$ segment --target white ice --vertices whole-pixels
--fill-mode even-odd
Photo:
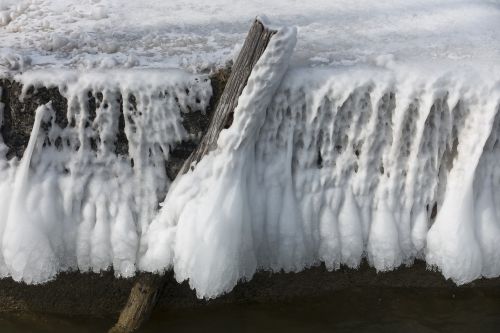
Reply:
[[[7,146],[1,141],[0,228],[0,274],[29,283],[39,283],[52,279],[58,272],[70,269],[98,271],[113,268],[118,277],[135,275],[137,259],[142,253],[141,235],[145,232],[170,184],[164,164],[174,146],[189,136],[181,122],[183,112],[204,112],[211,95],[209,80],[204,77],[193,76],[177,70],[139,72],[130,70],[81,73],[55,71],[41,72],[28,72],[15,78],[24,84],[23,99],[31,87],[56,86],[68,101],[67,118],[68,127],[57,121],[51,103],[38,107],[29,143],[20,161],[6,159]],[[128,142],[128,155],[118,154],[116,144],[121,106],[123,110],[124,133]],[[97,109],[94,116],[90,113],[88,100],[96,97]]]
[[[29,144],[21,161],[6,158],[8,147],[0,143],[0,274],[30,283],[46,282],[61,271],[74,269],[98,271],[113,268],[119,276],[131,276],[139,269],[150,271],[174,270],[178,281],[187,280],[200,297],[212,298],[232,289],[238,281],[250,279],[257,270],[298,271],[323,262],[330,271],[344,265],[355,268],[364,260],[381,272],[422,259],[458,284],[500,275],[500,173],[499,164],[500,98],[499,35],[500,9],[498,1],[320,1],[308,3],[296,1],[129,1],[0,1],[0,71],[24,84],[24,94],[29,94],[29,86],[56,86],[68,100],[67,127],[56,122],[51,104],[39,107]],[[223,63],[236,54],[253,16],[265,12],[275,25],[296,25],[298,29],[282,28],[259,63],[240,99],[232,127],[221,132],[217,149],[200,161],[192,171],[176,180],[171,189],[163,167],[171,148],[188,135],[180,122],[184,110],[205,110],[212,91],[205,77],[165,68],[171,66],[198,71]],[[118,155],[115,145],[121,106],[123,110],[129,156]],[[95,117],[87,109],[89,94],[103,93]],[[157,204],[168,193],[160,212]]]
[[[497,150],[500,113],[499,71],[480,72],[477,68],[451,72],[438,67],[418,67],[394,65],[390,68],[322,69],[295,69],[288,71],[267,109],[267,97],[274,92],[274,86],[264,89],[260,86],[277,79],[281,67],[274,66],[265,55],[238,102],[232,127],[221,133],[217,149],[200,161],[194,169],[176,181],[168,194],[161,211],[153,221],[146,237],[147,251],[140,263],[140,269],[155,271],[173,268],[178,281],[187,280],[200,297],[211,298],[228,291],[240,280],[248,280],[259,269],[278,271],[297,271],[322,262],[331,270],[344,265],[357,268],[364,257],[378,271],[387,271],[421,258],[459,285],[481,277],[500,276],[500,222],[496,206],[500,199]]]

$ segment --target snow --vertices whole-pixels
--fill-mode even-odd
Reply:
[[[378,271],[388,271],[421,259],[459,285],[484,277],[500,276],[500,172],[499,168],[500,94],[499,1],[318,1],[306,3],[298,1],[142,1],[94,0],[90,1],[0,1],[0,75],[12,77],[24,84],[23,96],[33,87],[56,87],[68,99],[67,128],[56,123],[50,103],[39,107],[28,146],[21,160],[6,160],[6,144],[0,143],[0,275],[31,283],[46,282],[64,270],[98,271],[113,268],[118,276],[130,277],[138,270],[161,272],[172,268],[178,281],[187,280],[199,297],[212,298],[231,290],[239,280],[249,280],[257,270],[296,272],[323,262],[330,271],[344,265],[356,269],[364,259]],[[171,148],[188,135],[181,122],[184,111],[205,112],[212,92],[206,76],[200,74],[221,65],[236,55],[253,18],[264,13],[279,31],[256,66],[238,102],[232,126],[220,134],[218,147],[171,185],[163,167]],[[115,144],[120,113],[120,97],[132,95],[136,102],[122,97],[129,156],[117,155]],[[104,95],[94,117],[85,106],[90,93]]]
[[[496,63],[500,53],[500,40],[497,32],[500,27],[500,3],[496,0],[416,0],[408,1],[386,0],[320,0],[314,1],[284,0],[215,0],[209,1],[187,0],[145,0],[141,1],[107,0],[20,0],[0,2],[0,57],[31,59],[31,66],[36,68],[59,67],[84,69],[134,66],[145,67],[180,67],[195,71],[207,70],[222,65],[236,55],[254,17],[264,14],[277,26],[296,25],[300,36],[291,65],[310,66],[346,66],[375,63],[379,57],[389,58],[396,62],[446,60],[456,64],[481,62]]]

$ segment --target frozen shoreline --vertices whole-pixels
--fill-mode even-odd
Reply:
[[[329,69],[317,69],[312,72],[308,69],[293,69],[285,76],[285,80],[281,86],[278,95],[274,99],[271,110],[275,110],[270,113],[272,119],[265,121],[265,126],[261,134],[263,142],[268,142],[260,148],[265,150],[283,146],[277,141],[273,145],[270,140],[267,140],[263,133],[268,136],[278,138],[279,140],[286,140],[282,142],[286,147],[287,135],[278,134],[273,136],[272,131],[280,131],[286,130],[296,133],[292,135],[297,138],[293,140],[300,140],[303,131],[310,131],[314,129],[304,123],[301,115],[301,108],[305,105],[305,115],[313,116],[315,113],[306,110],[312,110],[319,105],[318,114],[327,118],[329,112],[334,112],[335,108],[324,104],[327,99],[330,103],[338,103],[343,111],[339,111],[339,116],[345,117],[350,114],[351,120],[340,118],[335,129],[333,137],[334,140],[340,140],[338,144],[334,142],[329,143],[336,146],[345,146],[342,140],[345,139],[341,132],[349,129],[343,126],[352,123],[355,129],[362,131],[356,136],[348,135],[352,140],[363,140],[365,134],[363,134],[364,127],[376,126],[372,128],[378,128],[378,121],[370,125],[369,118],[355,120],[356,117],[360,117],[363,112],[359,113],[363,108],[357,109],[366,103],[365,108],[370,105],[379,104],[378,113],[382,117],[380,120],[382,122],[391,118],[384,118],[384,113],[394,114],[403,118],[396,118],[402,123],[394,128],[396,131],[399,127],[402,130],[405,120],[408,124],[404,126],[410,126],[410,131],[390,134],[395,137],[398,135],[406,134],[408,137],[400,137],[400,140],[410,140],[417,149],[413,156],[414,161],[417,161],[412,167],[413,172],[423,172],[428,174],[425,180],[435,185],[428,188],[426,184],[420,184],[418,182],[423,180],[415,177],[417,183],[412,186],[422,186],[421,192],[414,192],[424,196],[420,198],[418,195],[412,199],[418,206],[426,211],[426,219],[434,219],[436,217],[433,212],[435,205],[439,214],[443,198],[443,185],[440,180],[442,176],[438,176],[440,167],[433,163],[435,169],[428,169],[426,158],[434,158],[435,153],[444,152],[452,148],[453,138],[451,137],[445,140],[438,139],[440,135],[459,135],[461,130],[454,134],[450,132],[454,128],[461,123],[460,117],[468,117],[468,109],[463,105],[466,100],[458,102],[465,97],[481,96],[480,92],[489,91],[488,96],[494,100],[494,92],[497,90],[493,89],[495,80],[494,79],[489,83],[481,79],[483,77],[481,74],[473,71],[461,73],[465,76],[461,77],[454,73],[438,73],[434,72],[435,78],[427,77],[424,79],[420,75],[422,73],[417,73],[416,76],[407,76],[400,78],[394,76],[394,72],[391,69],[380,69],[375,71],[371,69],[342,70],[333,72]],[[401,224],[395,232],[397,238],[392,237],[387,239],[388,235],[385,234],[386,227],[378,229],[381,233],[378,239],[379,244],[386,244],[384,250],[389,252],[374,252],[376,248],[376,238],[371,237],[371,234],[376,231],[372,231],[370,225],[374,222],[370,220],[363,221],[359,232],[356,231],[346,233],[359,240],[359,242],[344,243],[343,247],[338,247],[335,242],[331,242],[334,238],[331,233],[325,233],[327,230],[319,228],[319,234],[316,233],[314,218],[308,220],[312,224],[309,225],[310,233],[304,231],[301,233],[299,229],[304,228],[305,224],[300,228],[301,222],[296,225],[299,229],[295,229],[296,233],[305,237],[310,237],[303,240],[303,244],[309,244],[303,252],[295,252],[304,259],[301,263],[294,263],[293,259],[289,264],[293,266],[287,266],[286,270],[298,271],[310,265],[316,264],[322,260],[327,263],[329,268],[337,268],[340,264],[346,264],[356,268],[362,257],[368,256],[370,263],[379,270],[389,270],[399,266],[401,263],[411,262],[414,258],[422,258],[422,246],[425,246],[425,237],[427,232],[427,227],[420,229],[420,233],[418,232],[419,229],[416,227],[419,216],[410,215],[409,223],[405,229]],[[373,152],[370,148],[359,156],[356,156],[355,148],[361,146],[355,143],[352,145],[348,144],[346,150],[342,149],[327,149],[327,147],[322,148],[319,147],[305,150],[300,153],[300,145],[297,146],[299,148],[293,148],[294,154],[304,154],[307,157],[306,162],[310,164],[306,169],[310,171],[306,172],[310,183],[314,178],[314,170],[316,170],[318,161],[316,155],[317,151],[321,151],[321,167],[317,169],[321,177],[333,177],[332,179],[322,183],[320,187],[325,185],[333,188],[339,200],[337,205],[332,206],[333,218],[331,217],[327,220],[340,221],[335,219],[335,217],[342,219],[346,213],[343,207],[345,204],[341,204],[348,199],[341,199],[344,198],[343,192],[334,189],[339,189],[350,182],[354,196],[356,198],[356,207],[360,208],[360,193],[364,193],[370,201],[373,197],[369,197],[375,193],[373,187],[366,187],[367,192],[363,192],[362,188],[367,184],[377,184],[373,179],[377,178],[378,171],[374,175],[366,171],[363,168],[375,167],[378,170],[376,166],[362,161],[365,157],[369,161]],[[60,82],[63,85],[48,83],[49,89],[51,86],[57,86],[54,91],[56,96],[52,95],[46,101],[52,99],[58,101],[57,92],[60,89],[66,92],[67,96],[72,96],[71,93],[78,97],[80,93],[86,96],[87,90],[92,91],[94,95],[99,91],[99,87],[108,87],[113,80],[113,75],[120,73],[119,71],[110,76],[102,73],[91,73],[83,75],[69,72],[65,76],[67,79]],[[269,254],[277,255],[273,249],[274,244],[277,245],[287,238],[278,237],[276,233],[273,237],[277,237],[273,243],[266,244],[270,252],[265,252],[263,246],[258,251],[264,251],[260,255],[264,255],[268,263],[261,261],[258,264],[259,269],[261,268],[280,270],[284,264],[277,259],[272,259]],[[90,257],[87,257],[91,264],[87,266],[80,266],[83,263],[81,254],[76,253],[76,265],[69,262],[69,267],[81,267],[83,270],[96,269],[98,270],[108,268],[111,262],[115,263],[115,259],[112,254],[117,252],[111,252],[105,255],[112,255],[109,258],[111,261],[105,261],[95,267],[92,258],[96,253],[90,255]],[[50,71],[37,72],[23,74],[23,76],[18,77],[23,78],[20,82],[34,84],[40,88],[43,86],[43,82],[50,82],[43,79],[45,76],[54,79],[57,82],[57,76],[51,76]],[[470,273],[471,266],[461,266],[462,268],[458,268],[458,273],[445,273],[447,276],[458,279],[457,281],[459,283],[470,281],[470,279],[480,277],[475,270]],[[121,84],[123,90],[130,82],[134,82],[134,77],[137,78],[150,75],[147,71],[128,71],[128,74],[123,72],[121,76],[130,78],[127,80],[115,80]],[[430,113],[416,122],[418,109],[411,108],[411,104],[405,104],[405,101],[411,101],[411,96],[418,98],[420,104],[422,101],[427,101],[422,110],[425,114]],[[25,101],[34,111],[37,105],[43,104],[38,96],[37,99],[31,101],[32,96],[36,96],[36,90],[29,92],[29,89],[19,89],[17,98],[24,92],[27,93],[27,100]],[[412,126],[417,126],[420,122],[422,142],[436,142],[441,144],[426,146],[410,140],[415,135],[415,130],[411,130]],[[398,164],[406,160],[408,162],[412,155],[402,155],[397,159],[385,159],[384,168],[388,173],[394,174],[398,170],[396,164],[393,171],[387,163],[391,161],[398,161]],[[485,160],[481,163],[481,174],[485,176],[492,172],[491,175],[496,175],[495,169],[488,169],[492,162],[491,157],[480,157]],[[488,260],[494,260],[487,265],[491,271],[484,274],[494,277],[497,275],[494,264],[496,251],[493,249]],[[364,175],[365,178],[371,175],[376,178],[373,178],[372,181],[351,182],[360,176],[356,175],[355,169],[348,166],[358,165],[361,175]],[[56,102],[55,107],[58,108],[58,113],[56,113],[56,119],[65,118],[67,111],[67,105],[61,105],[61,102]],[[289,97],[293,96],[293,104],[290,105],[291,110],[293,111],[294,117],[282,117],[285,112]],[[396,103],[401,102],[399,112],[390,103],[386,104],[393,92],[395,94]],[[446,126],[452,126],[448,128],[450,131],[444,130],[441,132],[434,132],[432,129],[434,125],[439,124],[435,122],[439,120],[446,130]],[[405,206],[399,206],[392,202],[393,212],[401,209],[399,217],[405,216]],[[65,255],[70,255],[70,261],[74,253],[67,248],[60,253],[61,259],[68,260],[68,258],[64,258]],[[368,204],[363,208],[363,214],[372,214],[372,206]],[[138,257],[135,256],[120,257],[129,261],[129,263],[135,263]],[[298,209],[302,210],[295,217],[306,212],[307,205],[298,204]],[[88,244],[87,241],[92,244],[92,238],[78,238],[82,245]],[[295,127],[277,125],[284,121],[286,123],[295,120]],[[297,173],[297,168],[302,168],[300,161],[297,161],[298,164],[295,164],[295,172],[293,177],[302,177]],[[376,136],[372,139],[375,145],[381,137],[376,137],[382,133],[376,131],[372,132]],[[19,275],[18,278],[29,282],[32,279],[29,275]],[[392,150],[387,150],[387,154],[398,154],[398,149],[395,145]],[[132,275],[134,270],[126,270],[121,272],[122,275]],[[450,114],[457,114],[457,117],[453,122],[447,123],[446,120],[451,121]],[[106,150],[111,151],[115,148],[105,147],[97,148],[103,152]],[[33,272],[34,275],[38,270],[26,266],[27,272]],[[32,124],[26,124],[28,127],[25,129],[29,137]],[[274,183],[283,181],[283,177],[274,177]],[[312,139],[316,138],[315,129],[310,135],[306,135]],[[402,241],[401,235],[406,235],[409,244]],[[460,275],[456,275],[465,272],[465,274],[472,274],[465,277],[462,281]],[[80,89],[68,88],[74,86],[76,82],[81,85]],[[224,290],[218,290],[217,293],[226,292],[233,287],[224,288]],[[256,236],[256,239],[267,239],[271,234],[267,234],[266,237]],[[487,134],[490,132],[478,131],[474,135]],[[474,185],[474,191],[481,188],[479,183]],[[422,147],[436,150],[433,154],[432,151],[422,150]],[[487,235],[494,238],[495,232],[487,232]],[[386,128],[385,135],[392,132],[390,127]],[[101,82],[99,78],[111,79],[111,81]],[[281,153],[272,153],[269,156],[278,157]],[[339,173],[348,176],[340,179],[337,175]],[[95,105],[99,108],[105,102],[101,101]],[[300,188],[295,189],[295,192],[302,196]],[[387,248],[387,242],[390,239],[392,248]],[[107,242],[109,239],[104,235],[102,241]],[[296,180],[292,184],[307,184],[301,181],[296,183]],[[118,244],[125,239],[115,238],[115,241],[119,241]],[[342,231],[344,233],[340,239],[344,239],[346,232],[345,229]],[[168,268],[168,263],[165,266],[161,266],[157,269]],[[18,106],[20,110],[23,108],[23,101]],[[493,140],[491,144],[492,149],[496,149]],[[258,225],[263,221],[257,223],[252,228],[259,228]],[[460,251],[452,255],[460,257]],[[471,105],[482,105],[476,98],[476,104]],[[140,85],[144,83],[140,80],[135,83]],[[383,150],[376,150],[384,156]],[[272,165],[274,162],[266,162],[266,165]],[[313,122],[315,125],[328,124]],[[481,197],[482,203],[484,207],[484,196]],[[120,107],[113,112],[121,112]],[[313,188],[305,187],[306,192]],[[384,186],[389,186],[386,190],[391,188],[387,182]],[[436,162],[435,163],[446,163],[446,158],[442,162]],[[184,74],[175,74],[182,78]],[[397,226],[400,220],[394,220]],[[253,229],[252,232],[258,232],[259,229]],[[446,244],[446,240],[437,244]],[[358,246],[356,252],[352,246]],[[370,111],[367,114],[378,114]],[[459,141],[465,140],[466,136],[464,136]],[[322,190],[316,193],[321,196]],[[400,198],[405,198],[405,195],[399,195]],[[435,253],[443,253],[438,249]],[[367,102],[366,97],[373,101]],[[104,95],[101,98],[111,98]],[[336,164],[331,164],[332,161],[337,161]],[[114,222],[110,220],[110,225],[113,225]],[[391,262],[386,261],[390,256]],[[34,278],[33,282],[37,281],[37,277]],[[271,169],[281,170],[277,167]],[[486,208],[491,207],[491,205],[486,205]],[[350,113],[344,113],[351,109]],[[422,153],[422,159],[418,158]],[[356,190],[356,186],[362,186]],[[482,244],[494,244],[494,243],[482,243]],[[102,258],[98,254],[96,258]],[[159,259],[159,257],[153,257],[153,259]],[[437,263],[443,267],[443,263]],[[448,232],[444,234],[453,235]],[[473,242],[475,245],[479,240]],[[57,268],[53,273],[59,271]],[[374,161],[379,159],[376,156]],[[171,250],[166,248],[163,251]],[[488,86],[493,90],[488,90]],[[43,154],[43,150],[38,151]],[[185,277],[190,278],[189,274]],[[93,88],[84,88],[88,86]],[[40,159],[42,155],[36,158]],[[19,246],[13,243],[11,245]],[[64,263],[62,260],[59,264]],[[41,88],[43,92],[45,88]],[[405,111],[407,107],[409,111]],[[449,155],[452,151],[448,151]],[[492,178],[494,182],[496,178]],[[436,185],[438,189],[436,193]],[[409,200],[408,196],[405,200]],[[378,220],[386,223],[386,221]],[[480,240],[488,242],[488,240]],[[208,254],[207,250],[204,254]],[[318,141],[317,144],[322,144]],[[352,156],[347,153],[352,153]],[[262,187],[267,188],[267,185]],[[299,200],[304,200],[305,197]],[[485,229],[484,232],[490,229]],[[74,220],[73,223],[79,219]],[[485,111],[490,109],[486,108]],[[455,269],[453,266],[450,268]],[[476,87],[472,89],[470,87]],[[468,132],[470,134],[474,132]],[[366,219],[364,215],[362,217]],[[470,223],[466,221],[464,223]],[[117,271],[120,274],[120,270]]]
[[[75,270],[98,272],[112,268],[118,277],[131,277],[139,270],[158,272],[173,269],[179,283],[187,279],[199,297],[212,298],[225,293],[260,270],[296,272],[323,262],[330,271],[345,265],[356,269],[365,258],[378,271],[389,271],[423,258],[459,285],[484,277],[500,276],[500,203],[498,159],[500,121],[499,46],[491,32],[500,13],[496,2],[447,1],[436,7],[426,1],[397,6],[390,0],[376,5],[350,6],[345,2],[321,3],[322,9],[345,15],[331,26],[324,20],[332,15],[312,17],[317,8],[300,8],[309,15],[297,19],[294,5],[275,22],[286,25],[292,18],[296,21],[304,43],[292,57],[296,28],[281,28],[258,63],[240,98],[232,126],[221,133],[217,148],[200,161],[196,169],[179,178],[169,192],[172,177],[163,166],[180,142],[199,140],[203,131],[189,132],[183,122],[198,113],[205,116],[213,92],[204,72],[228,59],[238,35],[226,25],[245,26],[243,17],[236,15],[227,21],[206,22],[212,7],[185,6],[187,0],[172,12],[188,20],[174,29],[168,18],[152,17],[148,24],[160,24],[154,32],[121,35],[117,15],[131,8],[131,2],[118,9],[116,1],[106,0],[76,5],[70,2],[28,1],[14,6],[9,1],[2,3],[0,39],[10,46],[0,49],[0,75],[19,81],[22,86],[18,98],[30,97],[41,89],[56,91],[65,101],[37,100],[29,115],[21,105],[17,116],[9,105],[0,104],[5,123],[1,134],[13,132],[13,119],[23,125],[23,146],[15,150],[9,137],[1,143],[0,224],[0,274],[28,283],[45,283],[60,272]],[[220,32],[219,39],[232,41],[230,52],[225,45],[197,40],[209,49],[196,49],[196,37],[205,34],[207,25]],[[325,44],[317,43],[341,24],[352,21],[346,30]],[[49,15],[52,20],[24,24],[35,15]],[[174,44],[162,39],[146,43],[151,34],[162,37],[164,33]],[[134,12],[127,18],[140,26],[140,15]],[[157,11],[172,9],[152,0]],[[116,29],[108,36],[102,30],[114,24]],[[26,38],[14,41],[9,39],[20,34]],[[351,44],[342,44],[338,38],[346,38]]]

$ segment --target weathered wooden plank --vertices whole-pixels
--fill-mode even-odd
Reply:
[[[216,110],[212,118],[208,129],[202,140],[197,148],[186,161],[180,171],[180,174],[187,172],[192,164],[200,161],[202,157],[215,147],[220,132],[231,125],[233,113],[238,103],[238,99],[247,83],[248,79],[253,68],[266,48],[271,38],[276,32],[265,27],[260,21],[256,19],[253,24],[237,59],[232,68],[231,74],[224,90],[217,105]]]
[[[269,29],[262,23],[257,18],[251,27],[238,57],[232,68],[230,76],[211,119],[208,129],[200,143],[184,163],[177,176],[186,173],[193,164],[199,162],[203,156],[216,147],[217,140],[220,132],[231,125],[233,113],[238,103],[238,99],[246,85],[253,68],[265,50],[271,38],[277,31]],[[129,298],[115,326],[111,329],[109,333],[126,332],[134,332],[148,319],[164,286],[165,281],[163,277],[143,272],[138,278],[130,293]]]
[[[156,274],[146,273],[142,273],[132,288],[127,302],[119,317],[117,324],[109,331],[110,333],[127,332],[132,332],[136,330],[146,321],[147,321],[163,289],[163,285],[165,284],[164,277]]]

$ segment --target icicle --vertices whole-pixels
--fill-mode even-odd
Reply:
[[[17,78],[24,84],[23,95],[43,85],[57,87],[68,102],[67,124],[62,125],[48,105],[38,109],[29,143],[22,160],[6,160],[7,147],[0,141],[0,275],[31,283],[47,281],[63,270],[99,271],[112,268],[118,276],[132,276],[138,269],[157,272],[173,268],[178,280],[187,280],[200,297],[215,297],[232,289],[239,280],[251,278],[256,270],[297,271],[322,262],[331,271],[343,265],[356,268],[364,258],[380,272],[422,259],[459,285],[480,277],[500,276],[500,171],[498,167],[500,115],[499,110],[500,92],[498,82],[480,73],[461,71],[454,73],[437,70],[430,73],[390,65],[390,69],[372,68],[290,69],[275,64],[276,57],[290,57],[295,38],[294,29],[285,29],[256,69],[240,99],[232,126],[221,133],[217,148],[200,161],[195,169],[171,185],[163,166],[175,144],[191,136],[182,125],[183,112],[205,111],[211,92],[208,81],[177,71],[121,71],[74,73],[27,72]],[[157,211],[159,201],[166,195],[162,210]]]
[[[16,173],[13,188],[12,198],[9,206],[2,244],[2,253],[6,264],[13,279],[17,281],[23,281],[27,283],[34,283],[45,282],[54,276],[58,270],[58,261],[48,235],[49,230],[44,230],[43,225],[32,216],[33,212],[27,201],[30,193],[29,182],[31,161],[35,148],[43,118],[51,111],[51,103],[38,107],[35,113],[35,120],[28,145]]]

